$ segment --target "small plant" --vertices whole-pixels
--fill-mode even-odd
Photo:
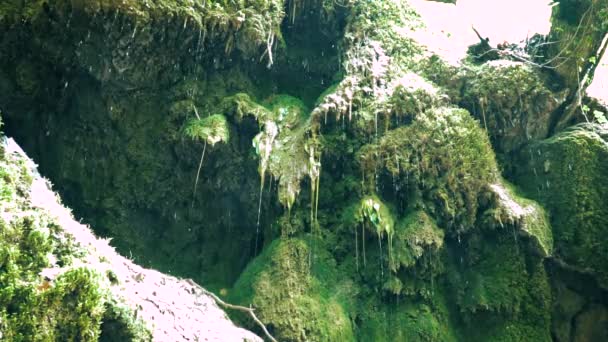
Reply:
[[[596,121],[600,124],[604,124],[608,123],[608,119],[606,117],[605,113],[601,111],[595,110],[593,111],[593,115]]]
[[[226,118],[220,114],[216,114],[203,118],[198,117],[189,121],[185,128],[185,135],[195,140],[201,141],[212,146],[219,142],[227,142],[229,139],[229,127]]]
[[[189,120],[184,130],[184,134],[194,140],[202,141],[204,144],[203,150],[199,164],[194,185],[192,206],[194,203],[194,197],[196,193],[197,186],[200,175],[207,145],[208,143],[212,146],[219,142],[227,142],[229,139],[229,127],[226,118],[220,114],[215,114],[201,119],[195,107],[196,119]]]
[[[366,222],[369,222],[376,232],[379,244],[380,253],[382,254],[382,240],[384,235],[386,234],[388,242],[388,247],[389,265],[391,261],[392,247],[392,241],[394,233],[394,220],[388,207],[376,196],[368,196],[360,202],[359,210],[357,216],[358,221],[363,224],[362,235],[362,245],[365,265],[365,247],[364,243],[365,239],[364,230],[365,232]],[[381,260],[380,264],[382,275],[384,272],[383,265]]]

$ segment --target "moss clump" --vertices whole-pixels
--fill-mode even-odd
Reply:
[[[428,303],[403,299],[381,305],[376,304],[379,298],[372,296],[364,301],[360,311],[361,313],[357,318],[360,323],[359,330],[359,339],[365,341],[444,341],[449,342],[458,340],[450,321],[448,311],[444,304],[443,294],[437,292],[434,302]]]
[[[230,129],[226,119],[223,115],[215,114],[201,119],[199,118],[190,120],[185,127],[184,132],[188,137],[202,141],[212,146],[219,142],[223,142],[225,143],[229,141],[230,134]]]
[[[5,287],[0,295],[3,308],[0,312],[0,329],[4,338],[15,341],[32,340],[70,340],[95,341],[99,336],[101,323],[104,312],[105,294],[99,273],[85,268],[78,268],[66,272],[57,278],[52,285],[36,284],[9,284]]]
[[[431,300],[438,294],[434,284],[444,271],[444,233],[428,215],[422,211],[416,211],[409,214],[395,225],[395,232],[393,240],[392,252],[389,256],[389,267],[393,274],[383,283],[383,289],[392,295],[407,296],[411,298],[422,298]]]
[[[380,240],[386,235],[389,241],[389,254],[390,252],[390,243],[394,234],[394,220],[389,208],[375,195],[373,196],[368,196],[361,200],[357,214],[357,221],[363,224],[368,224],[369,229],[376,233],[379,240]]]
[[[285,207],[291,208],[300,190],[302,180],[307,176],[312,179],[311,183],[316,183],[319,175],[318,152],[317,143],[311,139],[310,124],[308,118],[309,111],[302,101],[289,95],[272,95],[260,104],[246,94],[240,93],[224,99],[219,107],[226,113],[240,123],[247,116],[253,117],[258,123],[260,131],[254,138],[252,143],[259,158],[259,170],[261,187],[265,185],[265,178],[269,174],[279,182],[278,190],[279,200]]]
[[[552,112],[561,104],[565,98],[556,98],[552,92],[544,85],[539,73],[529,66],[523,63],[501,60],[486,63],[480,67],[475,67],[466,80],[462,102],[463,106],[471,111],[494,140],[495,145],[500,152],[508,152],[518,149],[531,139],[542,139],[548,135]]]
[[[406,1],[392,0],[390,1],[361,1],[353,4],[343,40],[345,51],[343,58],[344,78],[329,92],[321,100],[313,112],[313,116],[318,123],[327,121],[327,116],[331,115],[338,119],[346,117],[352,120],[353,116],[369,121],[376,119],[378,113],[389,115],[391,104],[389,100],[393,94],[402,84],[399,80],[403,77],[407,78],[409,70],[421,56],[422,48],[406,33],[420,26],[417,14]]]
[[[444,233],[428,215],[422,211],[416,211],[407,216],[396,225],[393,251],[391,269],[395,272],[402,268],[413,268],[420,259],[427,253],[436,253],[443,247],[444,241]]]
[[[593,273],[604,288],[608,288],[608,196],[605,191],[608,187],[608,179],[604,174],[608,167],[608,147],[607,143],[608,131],[605,126],[585,124],[573,127],[549,139],[534,143],[522,151],[518,163],[521,167],[514,178],[526,191],[528,195],[545,205],[551,216],[556,254],[568,264],[582,270]]]
[[[484,229],[518,229],[518,234],[531,239],[533,248],[540,256],[547,257],[551,255],[553,251],[553,235],[548,216],[545,211],[538,203],[520,196],[515,188],[504,180],[499,183],[490,185],[491,193],[491,208],[485,211],[480,221]]]
[[[252,305],[260,319],[268,325],[277,340],[284,341],[354,341],[353,328],[342,303],[347,293],[340,294],[331,290],[338,284],[330,258],[317,248],[313,260],[311,246],[302,239],[278,239],[268,246],[259,257],[250,264],[235,284],[231,299],[243,305]]]
[[[115,300],[111,299],[105,303],[105,311],[101,328],[100,342],[127,341],[138,342],[151,341],[152,337],[151,333],[144,324],[133,315],[133,311],[125,305]]]
[[[257,120],[261,126],[267,120],[272,120],[274,117],[271,111],[266,107],[252,99],[251,96],[245,93],[239,93],[226,97],[221,101],[220,108],[222,112],[230,117],[234,118],[234,121],[241,122],[244,117],[251,116]]]
[[[279,95],[269,98],[266,103],[267,110],[256,111],[259,115],[257,119],[263,130],[254,138],[253,144],[260,159],[259,170],[263,187],[267,170],[278,183],[278,194],[280,203],[290,210],[300,190],[302,181],[306,176],[311,179],[311,190],[314,195],[317,191],[320,172],[319,151],[318,143],[314,140],[310,130],[310,122],[307,108],[299,99],[286,95]]]
[[[407,195],[407,201],[412,205],[420,205],[437,220],[440,225],[452,233],[461,233],[474,228],[478,207],[478,197],[487,190],[486,186],[496,178],[496,162],[486,134],[479,128],[478,123],[466,110],[451,108],[438,108],[419,114],[411,125],[389,131],[376,143],[364,146],[359,152],[358,157],[361,167],[370,187],[374,185],[376,173],[385,171],[401,183],[403,188],[411,189]]]
[[[39,209],[31,206],[30,193],[32,177],[25,159],[16,154],[6,152],[4,145],[0,147],[0,338],[12,341],[56,341],[95,341],[100,337],[101,331],[100,326],[105,318],[107,302],[111,296],[107,289],[110,285],[107,278],[95,270],[85,267],[72,268],[68,265],[73,260],[82,258],[82,251],[74,246],[70,240],[62,235],[61,229],[49,216]],[[42,276],[43,270],[66,267],[56,279],[49,279]],[[142,325],[141,332],[146,329]]]

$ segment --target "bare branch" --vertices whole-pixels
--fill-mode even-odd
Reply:
[[[243,312],[248,313],[253,320],[261,327],[265,334],[272,342],[278,342],[269,332],[264,324],[259,319],[255,314],[253,308],[230,304],[225,302],[213,293],[203,288],[191,279],[184,279],[188,284],[194,287],[202,293],[210,297],[219,305],[226,308]]]

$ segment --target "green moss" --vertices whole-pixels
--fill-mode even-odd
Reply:
[[[220,141],[225,143],[229,141],[230,133],[230,129],[225,117],[219,114],[215,114],[201,119],[199,118],[190,120],[185,127],[184,132],[187,136],[193,139],[198,139],[213,146]]]
[[[272,111],[274,119],[278,122],[278,124],[288,129],[292,128],[304,121],[308,117],[309,111],[304,103],[299,99],[295,97],[283,94],[278,95],[273,95],[264,101],[264,105]]]
[[[555,96],[545,85],[539,72],[528,65],[523,63],[501,60],[486,63],[480,67],[474,67],[466,79],[462,103],[467,108],[480,120],[482,125],[493,139],[498,152],[508,152],[518,149],[531,139],[543,139],[549,134],[550,115],[563,101],[562,94]]]
[[[410,214],[403,219],[397,224],[396,228],[391,266],[392,272],[396,272],[402,267],[407,268],[411,268],[415,266],[417,261],[427,253],[436,253],[443,247],[444,241],[444,233],[428,215],[422,211],[418,211]]]
[[[388,208],[377,196],[374,195],[363,198],[361,201],[356,215],[358,223],[368,223],[371,231],[377,233],[378,239],[382,239],[386,235],[390,243],[394,233],[394,220]]]
[[[548,216],[544,209],[536,202],[525,198],[521,196],[515,187],[503,180],[498,183],[490,185],[492,201],[492,208],[485,211],[480,221],[484,229],[518,229],[518,234],[531,239],[532,243],[533,249],[538,255],[545,257],[552,255],[553,249],[553,234]]]
[[[519,163],[521,167],[515,178],[522,186],[528,195],[545,205],[551,216],[555,248],[558,256],[569,264],[581,270],[590,271],[596,275],[602,287],[608,287],[608,234],[608,197],[604,189],[608,189],[608,179],[605,175],[608,165],[608,149],[606,141],[606,127],[599,125],[579,125],[571,128],[549,139],[532,144],[521,153]]]
[[[362,303],[361,314],[357,318],[360,323],[359,328],[359,340],[365,341],[457,341],[456,335],[449,319],[448,311],[442,303],[442,294],[437,294],[435,303],[424,303],[404,299],[394,302],[378,305],[378,298],[370,297]]]
[[[420,24],[407,1],[350,1],[344,37],[340,44],[342,69],[311,112],[297,97],[267,94],[288,90],[311,97],[296,74],[276,76],[277,70],[257,70],[251,61],[270,60],[273,44],[285,3],[294,15],[283,26],[299,35],[295,16],[343,11],[335,1],[211,1],[188,4],[178,0],[76,2],[68,11],[65,0],[53,3],[46,15],[39,0],[24,5],[32,12],[14,10],[38,31],[47,26],[70,34],[69,42],[50,41],[43,46],[55,52],[76,44],[97,22],[109,23],[115,15],[121,29],[92,30],[94,45],[85,39],[74,62],[63,61],[68,52],[49,55],[67,70],[89,70],[92,84],[64,86],[75,95],[69,114],[82,119],[71,126],[57,116],[23,116],[27,122],[39,117],[51,133],[48,160],[59,184],[67,183],[75,203],[91,210],[82,216],[104,215],[94,225],[110,228],[123,250],[154,259],[157,267],[219,283],[232,281],[256,251],[251,248],[256,209],[260,210],[265,249],[240,276],[229,299],[253,307],[278,340],[361,341],[546,340],[548,316],[547,279],[537,257],[551,254],[551,235],[542,208],[507,189],[507,197],[530,215],[513,215],[490,187],[501,183],[485,127],[495,137],[494,126],[517,124],[536,129],[530,122],[516,122],[521,111],[534,110],[544,115],[532,102],[519,103],[519,96],[534,94],[536,100],[545,101],[547,92],[537,74],[525,66],[488,64],[473,70],[464,94],[481,124],[465,110],[446,107],[460,100],[463,78],[439,64],[419,68],[423,50],[407,35]],[[178,138],[181,132],[206,143],[229,142],[211,157],[203,190],[196,194],[196,209],[182,203],[189,186],[183,175],[196,167],[198,149]],[[148,335],[131,318],[132,314],[106,301],[100,335],[111,340],[146,339]],[[26,93],[37,93],[38,71],[27,63],[18,70],[16,84]],[[51,250],[43,232],[23,236],[24,246],[37,246],[40,251]],[[45,258],[25,255],[16,268],[45,266]],[[158,80],[146,71],[127,76],[131,65],[160,70]],[[57,131],[87,142],[75,145],[55,138]],[[359,267],[361,243],[367,241],[368,265]],[[121,74],[96,71],[97,65],[117,64]],[[480,101],[493,102],[492,118],[479,111]],[[278,200],[287,210],[274,205],[275,194],[266,195],[264,184],[274,190],[278,182]],[[297,64],[328,63],[322,53],[314,59],[296,60]],[[199,111],[216,115],[189,121],[184,132],[178,129]],[[282,77],[293,83],[290,87],[276,87],[273,77]],[[67,13],[73,13],[76,30],[66,30]],[[539,252],[532,252],[519,234],[530,237]],[[108,149],[125,152],[113,158],[102,158]],[[179,48],[159,48],[160,41],[178,43]],[[99,323],[96,311],[92,321],[81,322],[87,329]],[[22,257],[6,246],[6,260]],[[0,195],[13,199],[19,191],[12,188]],[[310,198],[310,221],[305,203],[296,197]],[[256,163],[262,188],[257,197]],[[304,240],[308,224],[315,239]],[[385,234],[389,253],[381,250]],[[55,13],[57,24],[44,18]],[[300,56],[318,55],[316,48]],[[38,284],[36,269],[29,276]],[[99,302],[94,299],[90,308],[97,310]],[[332,67],[318,66],[318,70],[336,70]],[[324,10],[307,11],[320,4]],[[115,49],[114,41],[128,47]],[[432,82],[453,88],[443,90]],[[93,25],[78,23],[91,18]],[[36,42],[50,38],[36,35]],[[355,234],[371,230],[366,237]],[[0,12],[10,11],[1,3]]]
[[[0,18],[9,21],[33,21],[45,18],[48,14],[55,19],[68,19],[69,14],[75,12],[82,16],[99,16],[120,14],[129,18],[133,21],[136,27],[147,27],[158,21],[175,18],[185,29],[189,24],[196,27],[199,34],[199,40],[208,37],[219,36],[225,39],[225,51],[229,52],[236,48],[247,54],[257,52],[260,47],[267,47],[269,37],[280,36],[280,25],[284,16],[284,4],[283,0],[263,1],[242,1],[238,2],[228,1],[185,2],[176,0],[164,0],[160,1],[104,0],[93,2],[81,0],[73,1],[62,0],[50,4],[41,0],[37,0],[22,4],[17,1],[11,1],[0,8]]]
[[[249,95],[245,93],[238,93],[234,95],[226,97],[222,100],[220,107],[225,114],[235,118],[238,123],[246,116],[251,116],[257,120],[261,125],[267,120],[273,119],[273,115],[269,109],[258,103]]]
[[[506,232],[484,238],[472,237],[464,242],[464,253],[459,256],[453,255],[452,264],[448,269],[448,278],[453,289],[467,335],[474,341],[506,341],[534,339],[540,341],[550,341],[550,317],[551,297],[548,279],[541,261],[537,256],[527,256],[524,252],[523,246],[511,233]]]
[[[338,284],[331,258],[317,248],[313,257],[310,244],[300,239],[278,239],[268,246],[261,255],[252,262],[243,273],[235,285],[231,300],[244,305],[252,305],[256,310],[258,317],[269,326],[277,340],[286,341],[355,341],[351,323],[342,303],[349,294],[332,291]]]
[[[305,177],[310,178],[312,198],[316,198],[320,168],[318,143],[312,136],[308,111],[301,100],[287,95],[280,95],[269,98],[266,103],[268,109],[264,110],[252,104],[247,104],[248,107],[259,109],[254,112],[260,115],[256,118],[263,130],[253,139],[253,145],[260,160],[259,169],[263,188],[267,170],[274,179],[278,180],[278,192],[279,202],[290,210],[301,188],[301,184]],[[315,204],[311,204],[311,211],[314,211]]]
[[[0,219],[0,330],[1,338],[12,341],[96,341],[100,336],[100,326],[106,312],[106,303],[111,296],[107,289],[110,285],[108,279],[93,269],[85,267],[71,268],[67,267],[74,259],[81,259],[84,255],[82,249],[76,247],[68,237],[64,237],[59,226],[46,213],[32,206],[29,196],[32,177],[25,159],[15,154],[9,154],[0,145],[0,210],[1,214]],[[48,280],[41,275],[44,269],[66,267],[56,279]]]
[[[409,70],[421,56],[422,48],[406,33],[420,27],[418,16],[407,1],[395,0],[397,1],[364,1],[354,2],[343,40],[345,48],[343,67],[345,76],[337,85],[331,87],[320,100],[312,113],[317,123],[326,122],[329,114],[339,120],[343,117],[350,119],[355,117],[368,121],[376,119],[378,113],[388,115],[392,112],[389,100],[402,83],[399,78],[407,77]]]
[[[105,303],[105,309],[99,342],[127,341],[138,342],[151,341],[152,337],[151,333],[142,321],[134,316],[132,310],[124,304],[114,300],[110,300]]]
[[[226,113],[240,122],[245,116],[250,116],[257,120],[261,131],[253,138],[253,146],[259,158],[259,172],[263,188],[267,172],[279,182],[278,193],[280,202],[290,209],[299,193],[302,180],[307,176],[314,176],[318,179],[318,170],[315,171],[316,166],[314,158],[317,158],[313,142],[309,142],[308,110],[302,101],[289,95],[273,95],[260,104],[253,100],[249,95],[240,93],[224,99],[220,107]],[[313,160],[309,160],[312,153]]]
[[[408,200],[414,205],[420,205],[436,218],[441,226],[451,232],[464,232],[473,228],[478,210],[478,197],[487,191],[486,186],[496,178],[496,162],[486,134],[479,128],[478,124],[466,110],[451,108],[438,108],[425,113],[420,113],[411,125],[389,131],[376,143],[364,146],[358,153],[358,159],[370,187],[374,186],[375,176],[378,172],[387,172],[400,182],[407,188],[413,189],[408,196]]]
[[[103,307],[106,294],[100,281],[100,275],[86,268],[79,268],[68,271],[57,278],[48,290],[41,280],[38,286],[34,282],[27,284],[14,283],[4,287],[0,296],[4,309],[0,311],[1,320],[4,325],[2,331],[5,338],[16,341],[41,340],[70,340],[93,341],[99,337],[100,331],[100,326],[104,311]]]

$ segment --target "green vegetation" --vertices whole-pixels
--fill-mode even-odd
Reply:
[[[29,200],[32,177],[28,166],[23,158],[15,154],[10,154],[0,147],[0,224],[0,333],[2,338],[11,341],[52,341],[67,340],[94,341],[99,339],[102,332],[101,326],[107,321],[114,320],[125,323],[115,332],[135,336],[134,340],[149,340],[150,334],[145,326],[133,317],[133,311],[123,306],[121,317],[117,316],[115,311],[120,305],[109,293],[109,280],[95,269],[75,265],[85,252],[82,248],[74,246],[69,237],[62,235],[62,229],[43,211],[32,206]],[[59,276],[51,280],[42,275],[44,269],[64,268]]]
[[[275,338],[281,341],[355,341],[354,332],[343,302],[349,299],[348,294],[335,291],[339,280],[334,273],[331,257],[323,253],[317,253],[312,260],[310,242],[300,239],[277,239],[270,245],[247,268],[236,283],[230,298],[236,302],[245,305],[252,304],[256,309],[256,313],[263,322],[270,326]]]
[[[501,152],[509,152],[518,149],[532,139],[544,139],[548,134],[551,121],[551,114],[564,100],[562,93],[556,98],[544,83],[538,70],[524,63],[500,60],[486,63],[479,67],[474,68],[466,82],[462,101],[464,106],[472,112],[493,139],[495,147]]]
[[[189,121],[186,126],[184,132],[190,138],[199,140],[212,146],[219,142],[228,142],[229,138],[229,127],[225,117],[220,114],[215,114],[201,119],[199,118]]]
[[[434,214],[436,219],[452,233],[463,233],[473,228],[477,214],[478,198],[486,189],[487,185],[496,179],[496,166],[493,153],[486,135],[466,110],[451,108],[438,108],[425,113],[419,113],[412,124],[388,132],[376,143],[364,146],[359,153],[359,158],[363,172],[371,187],[378,171],[385,170],[410,188],[409,200],[413,207],[418,206],[428,207],[428,211]]]
[[[416,268],[418,260],[422,259],[422,264],[431,260],[424,255],[436,253],[444,246],[444,233],[428,215],[422,211],[418,211],[410,214],[397,224],[394,252],[392,259],[391,269],[395,272],[402,268]]]
[[[605,247],[608,242],[606,231],[608,226],[607,197],[604,190],[608,185],[605,171],[608,166],[608,149],[606,143],[606,126],[588,124],[573,127],[549,139],[538,142],[530,146],[521,153],[519,162],[522,167],[515,178],[531,197],[543,204],[552,215],[551,219],[557,255],[573,266],[592,271],[602,286],[608,286],[608,253]]]
[[[599,125],[576,126],[551,137],[573,97],[575,69],[569,62],[549,70],[519,61],[496,60],[481,64],[449,65],[414,39],[424,24],[407,0],[350,1],[302,0],[181,1],[176,0],[12,1],[0,3],[0,27],[7,33],[0,42],[0,105],[10,111],[8,128],[59,188],[65,201],[101,235],[112,238],[117,250],[145,266],[195,280],[221,292],[228,302],[252,307],[274,337],[283,341],[549,341],[564,331],[582,317],[602,317],[583,304],[561,316],[555,312],[561,299],[560,277],[588,277],[599,284],[595,290],[572,288],[582,303],[605,305],[604,292],[608,285],[608,216],[606,127]],[[11,340],[149,340],[150,334],[132,312],[103,289],[116,283],[116,274],[75,266],[84,251],[59,236],[62,228],[27,203],[30,174],[21,159],[0,153],[0,333]],[[596,21],[606,0],[585,0],[582,9],[567,12],[565,0],[555,7],[553,40],[559,47],[583,31],[591,36],[562,51],[564,57],[587,61],[597,44]],[[39,272],[55,265],[66,269],[50,283]],[[260,328],[239,313],[234,318],[252,330]],[[564,263],[549,272],[549,263]]]

